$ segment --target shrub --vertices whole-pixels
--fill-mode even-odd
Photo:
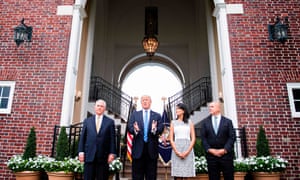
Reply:
[[[200,156],[205,156],[206,154],[205,150],[202,143],[201,139],[199,139],[197,138],[194,146],[194,150],[195,156],[202,157]]]
[[[68,158],[70,154],[69,149],[69,144],[68,137],[66,131],[66,127],[61,127],[57,143],[56,156],[56,158],[55,159],[59,161],[64,161],[67,156]]]
[[[271,155],[270,154],[270,151],[268,139],[267,139],[264,128],[262,127],[264,126],[260,126],[259,129],[259,131],[257,137],[257,142],[256,146],[257,154],[258,157],[267,156]]]
[[[30,130],[30,132],[28,136],[25,149],[22,157],[24,158],[22,159],[27,159],[36,157],[36,136],[35,129],[33,126]]]

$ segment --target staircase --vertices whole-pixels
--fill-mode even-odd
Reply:
[[[175,178],[171,177],[171,170],[170,165],[166,166],[164,166],[162,162],[159,159],[158,161],[157,176],[157,180],[170,180]],[[120,180],[131,180],[132,178],[131,162],[126,157],[126,162],[123,164],[125,164],[124,171],[119,174],[120,178]]]

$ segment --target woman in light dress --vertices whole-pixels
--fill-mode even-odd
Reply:
[[[175,180],[183,179],[187,179],[189,177],[195,177],[195,157],[193,147],[196,141],[194,125],[192,121],[189,119],[190,115],[186,105],[180,102],[176,107],[176,116],[177,116],[176,120],[172,120],[170,127],[170,142],[172,147],[171,164],[171,176],[173,176]]]

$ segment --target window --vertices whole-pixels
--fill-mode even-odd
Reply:
[[[9,114],[11,113],[11,109],[13,97],[15,85],[15,82],[13,81],[0,81],[0,114]]]
[[[300,117],[300,83],[288,83],[287,86],[288,93],[290,106],[291,110],[292,117]]]

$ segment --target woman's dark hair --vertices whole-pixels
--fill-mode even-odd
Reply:
[[[188,123],[188,122],[190,115],[188,109],[186,105],[182,103],[179,103],[179,105],[178,103],[176,107],[183,110],[184,112],[183,117],[183,121],[184,123]]]

